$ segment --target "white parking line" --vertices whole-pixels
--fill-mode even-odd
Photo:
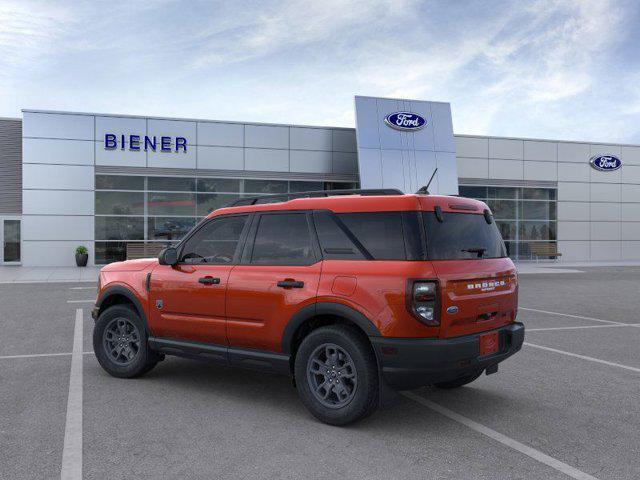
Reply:
[[[67,303],[71,304],[82,303],[89,303],[93,304],[97,301],[94,299],[90,299],[92,300],[67,300]]]
[[[636,323],[634,324],[616,324],[594,325],[579,326],[565,327],[559,327],[537,328],[527,328],[526,331],[528,333],[538,331],[568,330],[588,329],[599,328],[605,328],[628,327],[636,327],[640,326],[640,323]]]
[[[611,362],[583,355],[573,353],[561,350],[543,346],[524,342],[524,345],[569,356],[593,362],[603,364],[620,368],[640,373],[640,368],[625,365],[613,362]]]
[[[81,287],[75,286],[77,287],[69,287],[69,289],[74,290],[96,290],[97,288],[97,286],[91,286]]]
[[[533,459],[573,478],[579,480],[597,480],[597,478],[579,470],[565,463],[517,441],[488,427],[422,397],[412,392],[401,392],[404,396],[473,430],[492,439]]]
[[[50,353],[34,354],[12,355],[4,356],[0,356],[0,360],[7,359],[35,358],[40,357],[66,356],[72,355],[72,352],[63,352],[61,353]],[[81,353],[84,355],[87,355],[95,353],[92,351],[86,351]]]
[[[580,319],[595,321],[609,324],[624,325],[624,323],[596,318],[577,315],[563,313],[529,308],[522,307],[518,307],[519,310],[531,311],[535,312],[548,314]]]
[[[81,480],[82,476],[83,418],[83,375],[82,371],[83,359],[83,309],[76,309],[73,350],[71,358],[71,366],[64,441],[61,472],[61,480]]]

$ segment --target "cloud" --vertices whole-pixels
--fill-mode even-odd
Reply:
[[[20,1],[3,1],[0,5],[0,75],[7,76],[16,69],[27,66],[42,54],[54,52],[57,41],[64,36],[73,23],[72,16],[67,10],[54,4],[37,2],[38,3],[28,3]]]
[[[624,138],[640,141],[640,132],[629,126],[639,109],[637,39],[639,6],[627,0],[538,0],[530,2],[450,2],[399,0],[298,0],[247,2],[184,2],[165,0],[150,2],[111,2],[107,10],[92,3],[54,3],[34,1],[0,0],[0,115],[17,115],[22,107],[261,121],[353,126],[353,94],[440,100],[452,102],[455,132],[463,133],[603,139]]]

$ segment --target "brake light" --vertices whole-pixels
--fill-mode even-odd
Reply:
[[[437,297],[438,293],[438,287],[436,282],[428,281],[414,281],[410,286],[408,307],[413,316],[421,322],[429,326],[436,326],[440,325],[439,313],[437,309],[438,305]]]

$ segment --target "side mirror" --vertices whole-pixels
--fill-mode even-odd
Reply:
[[[173,266],[178,263],[178,256],[177,249],[173,247],[167,247],[161,251],[158,258],[160,265],[166,265]]]

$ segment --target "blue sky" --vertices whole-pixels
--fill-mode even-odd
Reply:
[[[489,2],[384,0],[223,2],[203,1],[54,2],[21,0],[0,0],[0,116],[19,117],[21,108],[28,108],[354,127],[353,95],[365,95],[451,101],[455,133],[640,143],[640,2],[607,0]]]

